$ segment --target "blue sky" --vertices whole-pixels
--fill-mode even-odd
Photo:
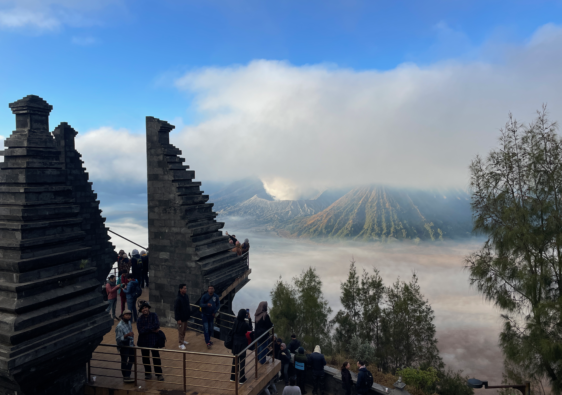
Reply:
[[[246,64],[255,59],[284,60],[294,65],[329,63],[357,70],[389,70],[404,62],[424,65],[445,59],[475,57],[474,51],[490,40],[516,44],[527,39],[539,27],[547,23],[559,24],[561,16],[561,1],[303,1],[268,2],[264,1],[105,1],[92,10],[77,1],[47,1],[11,1],[2,0],[0,11],[7,15],[0,31],[0,102],[4,104],[0,125],[4,134],[13,127],[6,104],[30,93],[41,95],[55,106],[53,121],[66,120],[83,131],[101,126],[127,127],[135,131],[142,131],[144,115],[154,115],[170,119],[182,116],[187,124],[197,119],[189,110],[189,95],[176,90],[170,82],[174,77],[194,68]],[[28,23],[11,21],[7,18],[21,9],[43,13]],[[41,26],[40,17],[53,19],[52,25]]]
[[[149,114],[177,125],[171,139],[182,151],[201,181],[220,183],[251,176],[260,177],[271,194],[280,199],[307,197],[331,186],[377,183],[424,187],[468,187],[468,164],[478,154],[485,155],[495,143],[509,111],[526,123],[543,103],[548,103],[553,120],[562,118],[562,75],[562,40],[561,1],[282,1],[158,1],[99,0],[95,2],[68,0],[0,0],[0,128],[0,135],[7,136],[15,126],[7,104],[29,94],[39,95],[53,105],[51,128],[65,120],[80,132],[77,142],[92,178],[104,193],[126,182],[141,192],[145,186],[144,147],[144,119]]]

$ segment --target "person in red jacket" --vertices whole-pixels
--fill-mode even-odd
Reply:
[[[117,292],[120,286],[116,284],[116,279],[114,275],[110,275],[109,280],[106,284],[106,291],[108,296],[108,300],[109,304],[106,310],[111,315],[114,320],[117,319],[115,312],[116,310]]]

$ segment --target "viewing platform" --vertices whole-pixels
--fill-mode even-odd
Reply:
[[[89,382],[85,388],[85,395],[104,395],[161,394],[174,395],[184,394],[235,395],[258,395],[280,370],[282,363],[278,360],[272,360],[270,351],[265,364],[256,363],[257,350],[247,350],[245,371],[246,381],[243,385],[230,381],[231,368],[233,364],[233,356],[230,350],[224,347],[223,341],[212,337],[214,344],[210,350],[206,347],[203,334],[190,328],[186,333],[185,340],[189,342],[186,352],[178,349],[178,331],[172,328],[161,328],[167,337],[166,348],[159,349],[162,365],[164,381],[157,381],[153,371],[153,380],[145,380],[145,373],[141,355],[141,348],[136,348],[136,366],[133,366],[131,377],[136,377],[136,383],[123,383],[120,355],[115,345],[115,330],[116,322],[111,332],[105,335],[102,343],[95,351],[89,367]],[[139,336],[134,323],[135,343]]]

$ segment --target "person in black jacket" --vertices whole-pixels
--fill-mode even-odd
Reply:
[[[283,381],[285,382],[285,386],[288,386],[289,382],[289,366],[291,362],[291,358],[286,346],[285,343],[281,343],[280,347],[279,356],[280,361],[281,359],[282,366],[281,370],[282,376]]]
[[[351,395],[351,389],[353,385],[351,374],[349,370],[350,366],[350,362],[344,362],[341,368],[342,386],[344,390],[346,395]]]
[[[143,250],[142,252],[141,250],[142,270],[142,280],[141,287],[145,288],[144,287],[144,286],[149,287],[149,280],[148,276],[149,268],[149,258],[147,252]]]
[[[245,319],[246,317],[246,309],[240,309],[231,331],[233,341],[232,352],[233,355],[237,355],[247,348],[248,344],[246,334],[250,329],[248,324]],[[246,382],[245,373],[245,366],[246,350],[239,356],[238,362],[239,364],[239,384],[241,385]],[[236,380],[236,372],[235,368],[236,358],[233,358],[233,364],[232,364],[230,381],[233,382]]]
[[[289,350],[292,354],[296,354],[297,351],[300,346],[301,348],[301,344],[299,340],[298,341],[295,334],[292,334],[291,337],[291,341],[289,344]]]
[[[188,295],[187,294],[187,289],[186,284],[180,284],[178,294],[174,303],[174,311],[175,319],[178,325],[178,331],[179,349],[185,350],[188,343],[185,339],[185,334],[187,327],[187,322],[190,318],[191,314],[191,308]]]
[[[326,365],[326,361],[324,356],[321,352],[320,346],[318,344],[315,348],[313,353],[308,355],[308,360],[312,370],[314,386],[313,389],[313,394],[318,395],[324,395],[324,366]]]
[[[269,315],[267,312],[267,301],[261,301],[255,313],[255,334],[254,338],[258,339],[258,348],[259,362],[263,365],[266,361],[270,344],[272,339],[270,335],[264,335],[264,333],[268,332],[273,326]],[[260,338],[263,334],[264,337]]]

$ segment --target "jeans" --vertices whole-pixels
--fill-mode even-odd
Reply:
[[[318,373],[314,372],[313,375],[313,384],[314,382],[313,390],[313,394],[317,394],[319,395],[324,393],[324,373]]]
[[[127,378],[131,377],[133,362],[134,364],[135,351],[131,348],[126,348],[124,347],[120,349],[121,363],[121,369],[123,377]]]
[[[267,395],[271,395],[270,388],[271,388],[274,393],[277,393],[277,389],[275,383],[272,381],[269,386],[264,389],[264,393]]]
[[[266,337],[266,339],[261,338],[258,342],[259,344],[258,349],[259,362],[263,365],[266,361],[266,357],[268,353],[268,348],[271,343],[271,337]],[[261,344],[260,342],[264,341]]]
[[[112,317],[114,320],[116,317],[116,305],[117,299],[115,298],[113,299],[109,299],[108,302],[108,306],[106,310]]]
[[[127,306],[130,311],[131,311],[132,315],[132,322],[136,322],[138,319],[138,314],[136,308],[136,298],[132,299],[127,298]]]
[[[148,271],[144,271],[143,269],[142,275],[142,279],[141,286],[144,287],[144,286],[149,287],[149,284]]]
[[[162,365],[160,357],[158,350],[148,350],[142,349],[141,352],[142,356],[142,360],[145,370],[145,374],[151,374],[150,352],[152,352],[152,357],[154,366],[154,370],[157,376],[162,376],[162,369],[161,365]]]
[[[282,370],[281,368],[282,376],[282,377],[284,381],[286,386],[289,384],[289,377],[288,372],[289,368],[289,364],[284,364],[286,365],[282,365]]]
[[[205,341],[208,345],[210,343],[210,339],[211,335],[214,331],[214,317],[211,315],[202,314],[202,321],[204,333]]]
[[[246,352],[245,352],[239,356],[239,382],[244,382],[246,381],[245,374],[245,364]],[[235,370],[235,364],[236,358],[233,358],[233,361],[231,369],[231,380],[235,380],[236,379]]]

